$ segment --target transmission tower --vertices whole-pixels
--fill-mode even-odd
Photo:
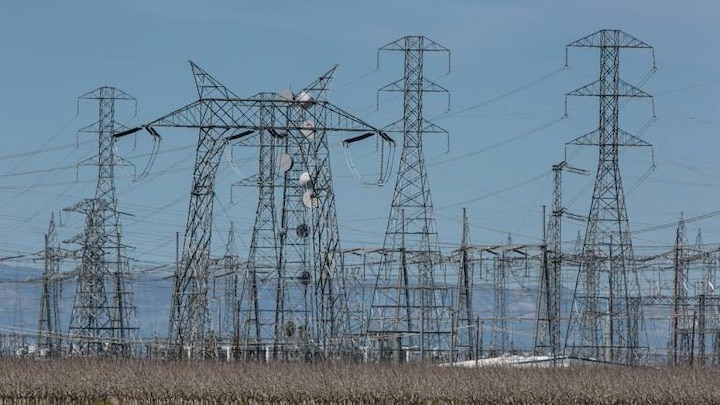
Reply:
[[[703,240],[701,229],[698,229],[695,244],[695,253],[701,255],[701,260],[703,275],[703,286],[701,290],[706,296],[714,295],[716,280],[716,267],[714,263],[713,253],[706,251]]]
[[[239,309],[240,281],[241,275],[240,262],[234,235],[235,235],[234,225],[231,221],[227,237],[226,250],[220,261],[222,268],[222,274],[220,275],[224,282],[223,290],[224,294],[223,305],[224,303],[224,309],[220,318],[220,327],[218,335],[220,339],[228,341],[233,344],[232,348],[236,351],[237,345],[236,345],[240,327],[239,320]]]
[[[571,43],[567,47],[588,47],[600,49],[600,74],[598,80],[569,93],[568,96],[593,96],[599,98],[599,128],[570,142],[570,145],[593,145],[598,147],[599,155],[597,171],[582,251],[581,261],[565,347],[574,355],[595,358],[610,362],[633,364],[639,360],[642,314],[634,312],[628,300],[640,294],[638,275],[633,263],[633,253],[619,164],[619,147],[624,146],[649,146],[649,144],[619,128],[620,97],[651,97],[647,93],[619,78],[620,48],[643,49],[652,49],[649,45],[619,30],[602,30]]]
[[[507,278],[509,270],[511,264],[508,255],[508,250],[512,245],[512,240],[511,235],[508,235],[505,246],[498,257],[494,259],[493,280],[494,299],[493,304],[493,326],[490,341],[490,346],[491,356],[498,356],[504,354],[511,348],[507,324],[507,304],[506,300],[507,290]]]
[[[675,243],[673,255],[673,268],[674,272],[673,283],[673,300],[672,323],[670,342],[670,356],[672,360],[672,364],[685,364],[689,363],[691,354],[693,316],[688,309],[689,267],[689,262],[685,222],[681,212],[680,218],[677,225]]]
[[[554,358],[560,353],[559,334],[561,286],[562,250],[562,217],[564,209],[562,203],[562,172],[567,163],[564,161],[558,164],[553,165],[552,169],[553,175],[553,203],[551,216],[546,231],[547,237],[545,242],[546,246],[543,259],[543,263],[538,292],[537,320],[536,324],[534,350],[536,354],[548,352]]]
[[[115,121],[116,102],[123,101],[135,102],[134,98],[114,87],[102,87],[81,96],[79,100],[97,101],[99,108],[99,118],[97,122],[84,128],[79,131],[98,135],[98,154],[79,164],[98,166],[98,179],[94,198],[82,201],[64,210],[79,212],[85,215],[85,230],[74,241],[82,244],[82,257],[80,266],[77,271],[77,285],[69,332],[74,352],[85,355],[96,355],[104,352],[127,357],[132,354],[132,344],[137,341],[136,310],[132,291],[129,287],[130,277],[127,258],[124,254],[126,247],[122,241],[122,232],[116,196],[114,170],[117,165],[131,165],[116,154],[112,135],[125,127]]]
[[[259,299],[261,289],[267,289],[264,293],[269,297],[275,294],[277,285],[271,286],[273,280],[277,280],[279,265],[279,256],[276,200],[278,164],[278,152],[283,149],[287,135],[265,129],[272,126],[271,120],[273,116],[269,108],[264,108],[259,111],[261,126],[256,137],[240,141],[238,146],[258,148],[258,173],[234,184],[238,186],[256,187],[258,191],[258,198],[247,263],[240,275],[237,307],[237,324],[233,342],[239,359],[258,358],[264,345],[270,344],[275,333],[272,314],[274,309],[262,304],[273,301],[266,298],[262,303]],[[275,93],[261,93],[252,97],[259,100],[272,101],[279,96]],[[293,162],[283,161],[288,165]]]
[[[207,343],[209,320],[208,296],[209,255],[212,225],[212,215],[216,172],[226,145],[230,142],[243,139],[260,130],[266,130],[281,136],[293,136],[323,135],[330,132],[362,132],[369,136],[378,136],[383,141],[380,145],[393,144],[392,140],[383,132],[328,102],[310,97],[282,97],[278,95],[272,99],[246,98],[238,97],[206,72],[191,62],[199,99],[145,125],[117,133],[116,137],[132,134],[144,128],[152,134],[157,135],[156,127],[195,128],[200,132],[196,157],[181,263],[175,277],[170,313],[169,332],[170,355],[174,357],[201,358],[214,351]],[[312,318],[313,330],[328,331],[325,323],[333,321],[324,316]],[[319,205],[325,194],[308,194],[308,200],[311,206]],[[306,119],[298,124],[296,109],[303,109]],[[334,340],[334,336],[324,336],[316,342],[322,343]],[[304,233],[308,228],[293,229],[282,228],[281,232],[300,231]],[[320,282],[315,291],[326,291]],[[325,275],[326,271],[319,268],[311,269]],[[331,305],[321,304],[318,308],[329,308]],[[332,331],[340,330],[333,327]]]
[[[37,345],[40,350],[46,350],[49,357],[55,357],[60,354],[61,342],[61,334],[59,314],[59,304],[61,284],[59,279],[60,261],[60,248],[55,225],[54,214],[51,214],[48,230],[45,239],[44,259],[45,265],[42,280],[42,290],[38,328]]]
[[[398,355],[403,350],[417,351],[423,360],[432,350],[448,350],[451,345],[451,317],[447,311],[453,304],[444,302],[448,287],[435,280],[446,280],[445,268],[438,243],[438,237],[421,139],[427,133],[447,133],[423,117],[423,97],[426,92],[448,92],[424,76],[424,58],[426,52],[447,52],[449,69],[450,53],[448,49],[423,36],[407,36],[381,47],[379,51],[399,51],[404,53],[404,77],[380,89],[384,91],[403,93],[403,118],[387,128],[403,134],[403,148],[383,246],[385,253],[376,283],[368,326],[368,336],[380,344],[381,354],[391,344]]]
[[[346,298],[344,288],[344,262],[339,242],[339,232],[336,215],[327,137],[326,132],[316,130],[316,126],[325,126],[327,118],[322,115],[311,118],[302,100],[325,101],[336,67],[333,67],[292,98],[300,101],[289,109],[290,125],[306,129],[289,132],[281,160],[288,163],[283,164],[283,194],[281,210],[280,257],[281,273],[278,278],[278,294],[276,298],[276,330],[274,346],[275,356],[280,346],[285,346],[288,355],[306,357],[319,355],[329,356],[332,348],[338,349],[346,343],[341,341],[349,330]]]
[[[472,260],[470,253],[470,237],[469,226],[466,209],[463,207],[463,230],[460,251],[457,298],[453,315],[453,352],[458,351],[457,359],[470,360],[475,353],[475,338],[473,324],[474,320],[472,304],[473,302],[473,293],[474,278]]]
[[[560,326],[561,315],[562,269],[564,257],[562,250],[562,217],[567,214],[572,217],[578,217],[567,212],[562,203],[562,174],[564,170],[574,174],[587,175],[587,171],[571,166],[564,161],[552,166],[553,178],[553,202],[551,215],[546,231],[545,250],[539,282],[534,347],[535,354],[548,353],[554,358],[561,354]],[[582,246],[580,241],[576,246]],[[581,241],[580,235],[577,239]]]
[[[700,268],[702,277],[701,286],[698,291],[699,296],[698,299],[698,329],[697,333],[698,339],[698,359],[701,365],[714,364],[718,364],[718,355],[720,355],[720,325],[719,318],[720,308],[717,304],[717,296],[715,293],[715,276],[716,266],[714,254],[706,250],[703,241],[701,230],[698,229],[695,242],[694,251],[694,255],[699,256]],[[708,356],[708,349],[710,353]]]

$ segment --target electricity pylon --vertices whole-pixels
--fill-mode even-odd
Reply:
[[[133,293],[129,287],[130,279],[128,260],[124,253],[126,247],[123,243],[120,216],[117,206],[114,171],[117,165],[131,165],[116,154],[112,134],[126,128],[115,120],[116,101],[136,102],[134,98],[114,87],[101,87],[80,97],[80,100],[97,100],[99,107],[99,118],[97,122],[84,128],[79,131],[98,134],[98,154],[80,163],[99,167],[94,198],[82,201],[64,210],[79,212],[85,214],[85,230],[73,240],[82,245],[82,257],[80,266],[77,271],[77,286],[69,331],[72,348],[76,354],[87,355],[109,354],[123,356],[132,356],[133,343],[137,341],[138,330]]]
[[[562,202],[562,171],[583,175],[589,174],[586,170],[573,167],[564,161],[552,166],[553,178],[553,202],[550,220],[547,225],[544,254],[539,282],[534,345],[534,353],[539,354],[549,354],[554,358],[562,353],[560,331],[562,288],[562,271],[564,256],[562,250],[562,219],[565,214],[575,218],[579,216],[566,212]]]
[[[473,325],[474,320],[473,311],[473,302],[474,272],[470,250],[470,237],[469,224],[466,209],[463,207],[463,231],[460,249],[457,296],[453,316],[453,338],[452,342],[453,346],[453,351],[458,353],[457,360],[470,360],[475,354],[475,331]],[[454,357],[451,361],[455,361]]]
[[[236,350],[237,336],[239,336],[239,306],[238,306],[240,291],[241,266],[236,244],[234,224],[231,222],[227,237],[225,253],[219,261],[222,268],[222,274],[219,276],[224,280],[223,291],[224,295],[223,300],[224,309],[221,317],[219,321],[219,331],[218,335],[220,339],[229,341],[233,346],[233,350]]]
[[[423,112],[423,96],[429,92],[448,92],[444,88],[427,79],[424,74],[424,58],[426,52],[443,52],[448,54],[448,69],[450,54],[448,49],[423,36],[407,36],[381,47],[379,51],[399,51],[404,53],[404,77],[384,87],[380,91],[399,92],[403,94],[403,118],[387,127],[392,130],[403,134],[403,148],[385,235],[383,261],[377,277],[367,331],[368,338],[379,345],[380,357],[387,357],[384,353],[394,350],[399,361],[402,350],[414,351],[424,360],[431,351],[442,352],[451,348],[452,330],[451,303],[445,301],[448,288],[439,281],[445,279],[445,265],[442,260],[423,150],[423,136],[432,133],[446,133],[446,131],[425,119]]]
[[[289,109],[290,125],[304,127],[304,130],[288,132],[282,159],[290,163],[283,166],[283,195],[280,215],[281,231],[279,240],[281,273],[277,282],[274,348],[273,354],[277,357],[280,347],[284,347],[287,355],[307,357],[338,355],[347,342],[343,342],[349,329],[346,298],[344,288],[344,262],[339,242],[339,232],[335,208],[335,198],[332,181],[327,132],[315,128],[325,126],[326,117],[321,114],[313,118],[308,112],[302,100],[325,101],[335,70],[335,65],[293,97],[299,101]]]
[[[493,302],[493,327],[490,339],[490,344],[491,356],[498,356],[504,354],[511,348],[507,323],[507,280],[511,265],[509,254],[509,250],[513,246],[511,235],[508,235],[505,245],[500,254],[494,259],[493,280],[494,299]]]
[[[568,96],[591,96],[599,98],[599,128],[572,141],[570,145],[593,145],[598,147],[599,155],[596,177],[583,245],[580,266],[566,340],[566,348],[574,355],[627,364],[636,364],[640,357],[640,342],[642,314],[636,312],[629,303],[629,299],[640,295],[638,275],[633,262],[633,252],[619,163],[619,150],[621,146],[650,146],[648,143],[620,129],[619,124],[620,99],[624,97],[651,97],[646,92],[622,80],[619,75],[620,49],[652,49],[649,45],[619,30],[601,30],[569,44],[567,47],[581,47],[600,48],[600,74],[598,80],[569,93]]]
[[[273,99],[240,98],[195,64],[191,63],[198,93],[198,100],[142,126],[118,133],[117,137],[128,135],[145,128],[152,134],[158,135],[154,127],[199,128],[199,135],[182,256],[179,270],[175,273],[169,321],[170,357],[200,358],[214,352],[214,348],[205,347],[209,323],[208,292],[209,262],[215,178],[223,151],[229,142],[242,139],[260,130],[273,131],[278,134],[296,133],[305,136],[310,133],[321,134],[332,132],[361,132],[379,136],[383,145],[394,142],[385,133],[326,101],[302,97],[288,99],[279,95]],[[299,124],[295,116],[297,108],[303,108],[306,119]],[[323,336],[321,342],[332,341],[334,337]],[[316,322],[329,322],[333,320],[323,317]],[[328,330],[324,324],[319,327],[322,331]]]
[[[276,200],[278,165],[278,154],[284,147],[287,137],[267,129],[262,124],[256,137],[241,141],[238,146],[247,147],[256,147],[258,151],[258,172],[234,185],[256,187],[258,191],[258,198],[246,266],[243,266],[238,282],[237,313],[237,324],[233,342],[238,358],[247,359],[258,359],[264,346],[276,336],[272,314],[275,308],[268,308],[262,304],[272,301],[269,297],[275,291],[265,291],[266,300],[262,302],[259,298],[262,289],[271,289],[272,280],[276,281],[279,270],[279,254]],[[272,115],[269,109],[261,109],[259,119],[270,127]],[[259,100],[272,100],[278,97],[276,93],[261,93],[252,97]]]
[[[673,283],[673,307],[671,323],[669,353],[672,360],[672,364],[687,364],[690,362],[692,341],[694,338],[692,331],[693,323],[693,315],[689,311],[688,305],[689,273],[689,258],[686,233],[685,221],[681,212],[676,231],[676,235],[673,253],[673,268],[674,272]]]
[[[54,214],[51,214],[48,231],[45,237],[44,261],[45,265],[42,278],[42,291],[38,327],[37,345],[40,350],[47,350],[48,357],[55,357],[59,355],[61,348],[61,337],[59,304],[61,284],[59,277],[61,252],[55,226]]]

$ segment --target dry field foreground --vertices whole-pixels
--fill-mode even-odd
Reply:
[[[395,366],[387,365],[298,364],[280,363],[272,364],[216,363],[89,360],[25,361],[0,359],[0,404],[218,404],[305,403],[318,404],[341,403],[390,403],[563,404],[593,403],[604,404],[701,404],[720,403],[720,368],[616,368],[594,367],[554,369],[530,368],[488,368],[476,369],[443,367],[428,365]]]

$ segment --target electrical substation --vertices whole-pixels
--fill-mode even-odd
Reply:
[[[378,67],[401,78],[378,89],[377,99],[401,98],[402,112],[394,122],[376,122],[333,103],[334,65],[295,91],[269,91],[241,97],[193,61],[189,64],[198,97],[165,107],[166,114],[131,125],[117,121],[117,109],[137,110],[135,98],[115,87],[101,87],[80,97],[78,106],[97,108],[98,121],[79,130],[97,142],[97,154],[78,164],[97,168],[94,195],[78,196],[75,205],[51,207],[45,242],[34,255],[44,271],[32,285],[38,297],[37,326],[0,331],[0,356],[148,358],[269,362],[278,361],[430,362],[451,363],[518,355],[548,363],[566,359],[627,365],[720,363],[720,297],[715,290],[720,251],[717,244],[706,244],[700,231],[691,243],[686,224],[705,217],[684,218],[681,212],[676,223],[633,230],[621,176],[623,150],[632,146],[652,151],[652,145],[640,138],[655,117],[636,135],[619,127],[626,100],[652,104],[652,95],[642,89],[645,80],[632,84],[623,79],[620,61],[625,52],[646,55],[651,74],[656,70],[653,46],[621,30],[600,30],[566,45],[566,66],[581,49],[594,55],[596,65],[584,67],[600,74],[592,82],[566,94],[566,104],[581,98],[596,100],[597,116],[583,136],[568,134],[565,148],[591,150],[596,159],[580,169],[568,160],[547,162],[552,188],[535,243],[515,243],[511,232],[496,244],[473,244],[472,239],[487,239],[469,231],[474,211],[458,208],[461,224],[455,235],[439,235],[423,142],[434,137],[455,137],[433,121],[441,113],[429,99],[449,99],[449,90],[433,77],[451,72],[451,49],[424,36],[406,36],[378,48]],[[133,214],[123,210],[123,195],[116,190],[115,173],[132,165],[117,153],[117,147],[142,137],[149,164],[136,179],[140,185],[167,137],[196,139],[184,229],[165,238],[176,246],[176,260],[166,264],[167,311],[161,315],[167,330],[143,331],[135,285],[144,270],[129,239],[123,235],[123,219]],[[377,229],[374,247],[345,240],[331,161],[335,142],[350,156],[361,147],[375,164],[363,187],[392,187],[392,197],[383,210],[385,229]],[[215,189],[232,187],[232,194],[250,198],[255,211],[236,212],[252,225],[244,229],[230,219],[223,228],[224,245],[215,246],[219,210],[227,210]],[[585,213],[571,213],[564,207],[565,176],[581,177],[592,183],[592,197]],[[676,238],[651,254],[635,254],[633,236],[661,228],[675,228]],[[218,178],[218,170],[236,150],[253,157],[252,170],[229,180]],[[67,236],[54,213],[82,218],[83,230]],[[584,232],[568,237],[562,226],[567,220],[582,224]],[[401,55],[402,65],[389,63],[389,55]],[[663,341],[647,336],[662,329]],[[71,297],[71,307],[61,305],[61,297]],[[531,303],[532,310],[520,310],[519,302]],[[646,280],[660,280],[649,288]]]

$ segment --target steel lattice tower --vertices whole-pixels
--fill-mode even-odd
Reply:
[[[493,326],[490,339],[490,346],[491,356],[498,356],[502,355],[511,349],[510,340],[507,325],[507,283],[508,273],[510,269],[511,263],[508,251],[512,246],[512,240],[511,235],[508,235],[505,246],[499,256],[494,259],[493,280],[494,299],[493,302]]]
[[[562,249],[562,217],[567,214],[572,217],[578,217],[567,212],[562,203],[562,176],[564,171],[587,176],[587,171],[571,166],[564,161],[552,166],[553,180],[553,204],[549,222],[546,229],[546,235],[541,272],[539,280],[538,297],[534,343],[534,350],[536,354],[548,354],[554,357],[558,356],[562,353],[560,333],[562,286],[562,269],[565,258]],[[582,244],[579,233],[576,245],[576,254],[580,253]]]
[[[473,305],[474,270],[470,253],[470,235],[469,226],[466,209],[463,207],[463,228],[462,239],[460,249],[457,298],[453,315],[453,351],[458,353],[457,360],[470,360],[475,354],[475,349]]]
[[[129,165],[115,153],[113,134],[125,128],[115,121],[116,101],[127,101],[135,103],[135,99],[117,88],[101,87],[80,97],[80,100],[97,100],[99,107],[99,118],[97,122],[79,131],[98,134],[98,154],[80,164],[98,166],[97,184],[94,198],[82,201],[64,210],[80,212],[85,215],[85,231],[74,240],[82,245],[82,260],[78,272],[75,298],[69,332],[74,351],[80,354],[99,354],[103,352],[125,356],[132,355],[132,344],[137,341],[136,313],[132,291],[129,287],[130,277],[127,260],[124,254],[125,246],[122,241],[122,232],[116,196],[114,170],[117,165]]]
[[[692,341],[694,338],[692,331],[693,325],[693,314],[689,313],[688,302],[688,290],[690,286],[689,271],[690,264],[688,251],[685,221],[681,212],[676,231],[675,244],[673,254],[673,267],[674,271],[673,284],[673,307],[671,324],[669,352],[673,364],[687,364],[690,362]]]
[[[222,267],[222,273],[220,276],[224,282],[223,290],[224,294],[224,309],[220,319],[219,338],[236,344],[239,333],[239,304],[241,270],[240,269],[240,262],[235,239],[235,234],[234,225],[231,221],[227,237],[227,240],[225,252],[219,262]]]
[[[278,96],[272,99],[242,98],[235,95],[206,72],[191,62],[199,99],[142,126],[117,133],[114,137],[122,137],[144,129],[157,137],[155,126],[200,129],[182,257],[179,268],[175,275],[169,320],[169,341],[171,357],[201,358],[216,352],[208,339],[209,315],[208,296],[209,259],[215,179],[224,148],[230,142],[245,138],[258,131],[265,130],[284,136],[294,133],[301,137],[310,138],[309,133],[322,139],[327,132],[365,132],[365,137],[378,136],[383,140],[382,145],[394,143],[385,133],[326,101],[306,97],[290,98]],[[317,175],[313,183],[318,193],[308,194],[308,205],[321,207],[327,190],[318,188],[328,176]],[[327,331],[327,324],[336,324],[341,315],[323,316],[312,320],[314,330]],[[313,343],[322,345],[329,341],[335,342],[334,336],[323,336]],[[341,311],[342,305],[328,305],[321,303],[318,307]],[[313,291],[328,291],[321,281]],[[305,120],[298,124],[298,109],[302,109]],[[319,266],[310,270],[324,274],[329,272]],[[319,218],[324,224],[333,222],[328,218]],[[306,229],[281,229],[284,233]],[[332,326],[330,330],[340,335],[338,327]],[[341,290],[341,285],[333,282],[336,290]],[[329,250],[321,249],[322,255],[328,255]],[[309,142],[310,145],[322,145],[322,142]],[[330,237],[326,233],[320,240]],[[301,160],[298,165],[307,163]],[[319,166],[310,166],[313,170]]]
[[[593,96],[599,98],[599,128],[570,142],[573,145],[593,145],[598,147],[599,155],[596,177],[583,245],[580,266],[566,342],[566,347],[572,354],[612,362],[635,364],[639,358],[642,317],[629,303],[629,298],[640,296],[638,277],[633,261],[633,253],[619,164],[619,147],[624,146],[650,146],[647,143],[619,128],[620,98],[625,97],[651,97],[647,93],[619,78],[620,48],[652,49],[649,45],[619,30],[602,30],[569,44],[568,47],[588,47],[600,49],[600,74],[598,80],[569,93],[568,96]]]
[[[271,339],[276,334],[273,326],[272,309],[263,306],[259,299],[261,289],[276,280],[279,266],[279,253],[276,204],[276,181],[278,160],[277,155],[285,143],[288,136],[267,129],[273,125],[271,107],[260,108],[259,115],[261,124],[257,137],[241,142],[242,146],[258,147],[258,174],[242,180],[236,185],[258,187],[258,200],[252,232],[247,263],[243,270],[239,283],[237,324],[233,343],[240,359],[255,358],[261,355],[262,345],[269,343],[263,339]],[[275,93],[261,93],[252,97],[259,100],[274,100],[279,96]]]
[[[399,51],[404,53],[404,77],[380,89],[380,91],[403,92],[403,118],[387,128],[403,134],[403,148],[383,246],[385,253],[376,284],[368,325],[368,336],[380,346],[381,356],[386,358],[387,349],[395,350],[397,360],[402,350],[419,351],[420,357],[424,359],[431,350],[448,350],[451,345],[451,316],[447,311],[453,304],[444,302],[446,289],[438,280],[446,281],[445,269],[438,242],[437,230],[424,158],[422,138],[427,133],[447,133],[424,118],[423,109],[423,98],[426,92],[448,92],[424,76],[424,58],[426,52],[446,52],[450,58],[450,50],[423,36],[407,36],[381,47],[378,51]]]
[[[213,110],[207,106],[200,106],[197,118],[200,124],[188,213],[187,225],[185,230],[180,267],[174,277],[169,324],[169,340],[173,357],[201,358],[214,355],[215,351],[208,340],[209,328],[209,315],[208,290],[210,243],[212,235],[212,224],[215,190],[215,178],[226,143],[224,138],[230,129],[215,126],[216,117]],[[236,97],[235,95],[196,65],[191,63],[192,70],[199,99],[224,98]]]
[[[560,314],[561,275],[562,261],[562,216],[564,210],[562,204],[562,172],[567,163],[564,161],[558,164],[553,165],[552,169],[553,175],[553,203],[551,215],[547,228],[547,236],[541,275],[539,283],[538,296],[537,318],[535,334],[534,351],[538,354],[547,352],[554,357],[560,354],[559,330]]]
[[[50,220],[47,234],[45,236],[45,241],[44,258],[45,266],[42,278],[42,290],[38,328],[37,344],[39,349],[43,350],[47,350],[49,356],[54,357],[59,354],[61,345],[61,335],[59,315],[59,304],[61,284],[59,279],[60,261],[60,251],[59,242],[57,238],[54,216],[52,213]]]
[[[302,129],[288,132],[283,159],[291,164],[283,166],[283,196],[280,217],[281,224],[280,243],[280,272],[277,283],[274,355],[282,345],[287,349],[287,353],[305,357],[321,355],[325,357],[339,355],[349,342],[345,341],[350,327],[345,289],[344,261],[340,246],[330,162],[327,133],[315,127],[325,127],[328,120],[326,114],[310,115],[303,100],[325,101],[336,67],[332,67],[294,97],[297,101],[289,108],[290,126]]]

